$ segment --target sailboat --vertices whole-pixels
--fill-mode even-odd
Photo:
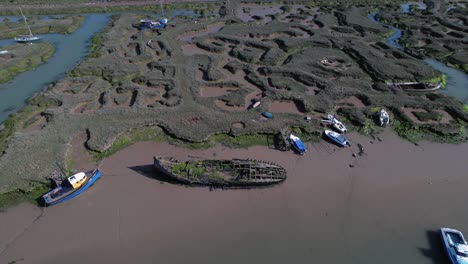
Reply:
[[[24,15],[21,9],[22,8],[19,8],[22,16],[27,26],[29,31],[29,35],[19,35],[14,38],[14,40],[21,43],[25,43],[39,40],[42,38],[35,36],[33,36],[32,32],[28,24],[27,19]]]

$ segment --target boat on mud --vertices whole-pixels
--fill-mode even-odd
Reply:
[[[287,176],[286,170],[280,166],[269,162],[244,159],[220,160],[199,160],[179,161],[172,157],[165,158],[163,157],[154,157],[154,168],[176,182],[189,185],[194,185],[233,188],[245,188],[259,186],[266,186],[276,184],[284,181]]]
[[[448,228],[440,228],[440,234],[444,247],[449,258],[452,264],[468,264],[468,244],[463,235],[460,231],[454,229]]]
[[[299,137],[295,136],[292,134],[290,134],[289,138],[290,142],[293,147],[298,153],[302,155],[306,153],[307,151],[307,149],[303,143],[300,139]]]
[[[273,114],[272,114],[268,112],[264,112],[263,111],[262,116],[269,119],[273,118]]]
[[[77,196],[83,192],[91,186],[101,175],[100,171],[98,169],[88,172],[80,172],[69,177],[65,180],[58,184],[58,186],[45,194],[42,197],[45,206],[49,206],[57,204],[71,199]]]
[[[388,112],[387,112],[382,108],[378,114],[379,114],[379,118],[380,126],[385,126],[389,124],[389,116]]]
[[[345,137],[338,133],[334,131],[329,130],[325,130],[324,132],[327,137],[335,143],[339,145],[339,146],[343,146],[343,147],[347,145],[348,144],[348,140]]]
[[[333,115],[329,114],[327,117],[329,122],[332,126],[334,128],[341,133],[345,133],[347,130],[347,129],[344,124]]]

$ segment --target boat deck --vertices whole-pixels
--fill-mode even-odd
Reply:
[[[71,186],[67,180],[64,180],[60,185],[43,196],[48,198],[47,203],[53,203],[71,194],[80,190],[91,180],[93,175],[94,175],[94,171],[90,171],[85,173],[87,178],[86,179],[80,187],[75,189]]]

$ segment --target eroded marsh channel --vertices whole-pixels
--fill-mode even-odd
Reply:
[[[265,3],[261,5],[229,1],[229,6],[220,6],[203,12],[225,14],[218,16],[182,16],[172,19],[168,27],[160,31],[138,30],[141,13],[119,13],[99,35],[100,41],[91,57],[85,58],[65,75],[54,77],[48,90],[43,92],[0,131],[0,193],[16,190],[27,191],[57,172],[58,165],[74,172],[100,167],[103,177],[86,192],[68,202],[42,210],[24,205],[3,210],[0,224],[0,259],[49,262],[104,260],[108,262],[150,262],[186,263],[188,255],[194,263],[239,262],[273,263],[339,262],[372,263],[443,263],[444,257],[433,232],[442,225],[461,226],[467,222],[468,215],[462,210],[467,180],[463,175],[468,145],[431,143],[425,140],[462,143],[468,139],[467,128],[468,114],[461,102],[442,93],[412,94],[388,86],[385,81],[441,81],[441,75],[430,66],[385,42],[391,30],[368,19],[367,15],[379,6],[348,6],[293,4]],[[164,181],[154,170],[153,157],[174,157],[179,160],[248,158],[276,163],[287,171],[287,179],[269,189],[231,190],[193,188]],[[320,121],[328,113],[335,114],[347,124],[352,147],[340,148],[321,137],[324,127]],[[302,156],[289,151],[280,151],[275,142],[279,131],[289,128],[304,140],[310,152]],[[383,107],[391,116],[389,127],[381,128],[375,122],[376,113]],[[51,225],[57,230],[66,225],[77,226],[68,232],[50,232]],[[51,238],[59,248],[42,243],[44,237]],[[261,116],[266,111],[274,116],[270,119]],[[80,224],[90,219],[94,221],[92,226]],[[81,46],[81,58],[87,53]]]

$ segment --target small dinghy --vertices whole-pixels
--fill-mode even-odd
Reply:
[[[290,134],[290,142],[293,147],[297,150],[299,154],[304,155],[307,150],[305,146],[302,141],[301,141],[299,137],[295,136],[292,134]]]
[[[324,132],[327,137],[335,143],[339,145],[344,147],[345,146],[349,143],[348,142],[346,138],[340,134],[334,131],[329,130],[325,130]]]
[[[42,197],[46,206],[49,206],[63,202],[73,198],[80,194],[91,186],[101,176],[100,171],[97,169],[88,173],[82,172],[78,173],[69,177],[58,185],[58,186],[45,194]]]
[[[264,117],[269,119],[273,118],[273,115],[271,113],[267,112],[263,112],[262,115]]]
[[[337,119],[334,115],[328,115],[328,119],[333,127],[341,133],[345,133],[347,130],[347,129],[342,122]]]
[[[444,247],[449,258],[452,264],[468,264],[468,244],[463,235],[460,231],[454,229],[448,228],[441,228],[440,231],[441,238],[443,242]]]
[[[389,124],[389,114],[382,108],[379,113],[379,116],[380,126],[385,126]]]

